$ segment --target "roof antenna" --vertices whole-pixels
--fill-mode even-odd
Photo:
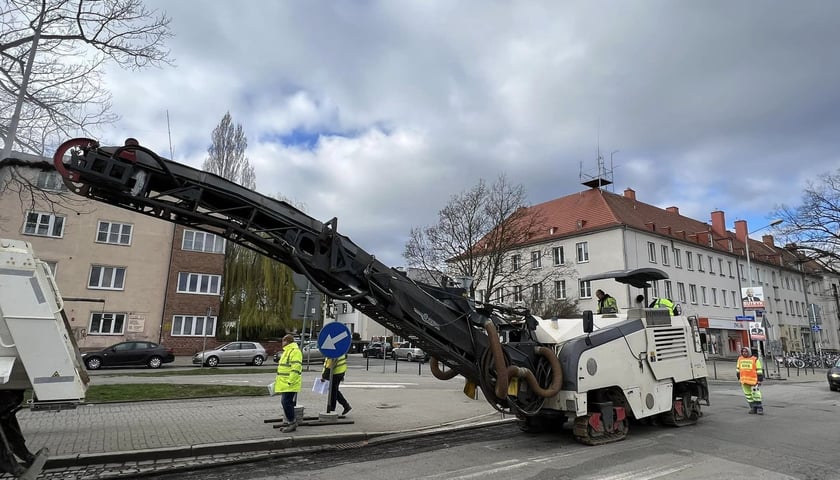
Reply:
[[[596,163],[596,168],[595,172],[585,173],[582,168],[582,161],[581,166],[580,180],[582,184],[593,189],[600,189],[605,186],[613,184],[613,168],[612,156],[619,151],[617,149],[610,154],[611,162],[609,169],[605,166],[604,158],[601,154],[600,149],[600,118],[598,122],[596,154],[597,154]]]

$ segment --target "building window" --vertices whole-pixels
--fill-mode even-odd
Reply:
[[[124,330],[126,315],[125,313],[112,313],[99,312],[91,314],[90,324],[88,330],[88,334],[93,335],[122,335]]]
[[[721,296],[723,304],[723,307],[728,307],[728,303],[727,298],[726,291],[722,289],[721,292]]]
[[[697,255],[697,268],[699,272],[704,272],[703,259],[703,255],[699,253]]]
[[[715,272],[714,269],[713,260],[712,256],[708,256],[709,273],[712,274],[716,273]]]
[[[591,298],[592,296],[591,285],[591,281],[579,281],[579,285],[580,293],[579,298]]]
[[[513,301],[516,302],[521,302],[523,301],[523,297],[522,286],[520,285],[516,285],[514,286],[513,287]]]
[[[89,277],[88,288],[93,289],[99,289],[122,290],[124,287],[126,268],[124,267],[105,266],[99,265],[92,265]]]
[[[662,265],[669,265],[669,256],[668,247],[664,245],[661,246],[662,260]]]
[[[58,192],[67,191],[67,188],[60,174],[55,171],[48,171],[46,172],[39,172],[36,185],[39,189]]]
[[[725,276],[723,265],[723,259],[718,258],[718,267],[719,267],[718,271],[720,275],[721,276]]]
[[[707,291],[707,287],[703,286],[701,286],[701,290],[702,302],[704,305],[708,305]]]
[[[656,251],[655,244],[652,242],[647,242],[648,247],[649,261],[649,262],[654,263],[656,263]]]
[[[220,291],[221,275],[202,274],[179,272],[177,293],[203,294],[218,295]]]
[[[564,247],[560,246],[561,247],[554,247],[552,252],[553,256],[554,266],[565,265],[565,260]]]
[[[132,224],[125,224],[102,221],[98,222],[98,229],[96,242],[121,245],[131,245],[132,228]]]
[[[697,292],[696,285],[692,284],[689,284],[690,303],[695,304],[697,304]]]
[[[513,272],[517,271],[520,269],[521,265],[521,255],[519,254],[513,254],[511,258],[511,267]]]
[[[580,263],[589,261],[588,244],[587,242],[581,242],[576,244],[577,257],[577,261]]]
[[[531,292],[532,300],[538,301],[542,301],[544,298],[543,290],[543,286],[540,282],[535,284],[532,284],[531,288]]]
[[[736,309],[738,305],[738,301],[739,296],[738,296],[736,291],[731,291],[732,304]]]
[[[685,284],[681,282],[678,282],[677,285],[678,300],[681,302],[685,303],[686,301],[686,297]]]
[[[555,288],[555,298],[560,299],[566,299],[566,284],[565,280],[558,280],[554,282]]]
[[[541,251],[532,251],[531,254],[531,267],[532,269],[536,269],[541,268]]]
[[[171,336],[187,336],[210,337],[215,336],[216,323],[217,318],[213,316],[197,316],[177,315],[173,317],[172,331]]]
[[[693,256],[692,252],[688,251],[686,251],[686,265],[688,270],[693,270]]]
[[[501,304],[503,304],[505,300],[504,288],[500,287],[495,290],[495,299],[496,303]]]
[[[714,306],[718,306],[717,289],[713,287],[712,289],[711,287],[712,303]]]
[[[651,288],[652,296],[655,298],[659,298],[659,286],[658,282],[655,281],[651,283]]]
[[[730,278],[734,278],[733,269],[733,263],[732,261],[728,261],[728,266],[729,276]]]
[[[681,250],[677,248],[673,250],[675,262],[675,267],[678,268],[682,268]]]
[[[665,298],[672,299],[673,297],[672,287],[672,283],[669,279],[664,281],[665,294]]]
[[[225,239],[217,235],[207,232],[191,230],[185,230],[182,243],[182,250],[189,251],[195,251],[209,253],[216,253],[221,254],[225,253]]]
[[[60,238],[63,236],[63,230],[65,221],[65,217],[48,213],[36,212],[28,212],[26,218],[23,234],[49,237]]]

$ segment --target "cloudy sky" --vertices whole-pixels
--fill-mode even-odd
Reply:
[[[258,191],[299,201],[310,215],[325,221],[337,215],[341,232],[389,265],[403,265],[402,251],[411,227],[431,225],[450,196],[503,173],[525,187],[532,205],[582,190],[581,173],[594,175],[598,148],[613,171],[615,193],[633,187],[639,200],[662,207],[676,205],[684,215],[706,222],[712,210],[724,209],[730,229],[735,219],[747,219],[751,230],[769,223],[771,209],[781,203],[796,205],[807,182],[840,167],[840,28],[840,2],[752,2],[625,2],[351,1],[243,2],[155,0],[147,3],[171,16],[174,36],[168,43],[176,66],[135,72],[111,70],[107,76],[119,122],[100,135],[104,143],[120,143],[127,135],[169,157],[168,112],[175,160],[198,167],[205,158],[212,130],[228,110],[249,137],[248,158],[256,170]]]

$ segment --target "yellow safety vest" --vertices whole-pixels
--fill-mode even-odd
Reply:
[[[667,308],[671,316],[675,315],[674,308],[675,304],[667,298],[658,298],[655,304],[654,303],[654,308]]]
[[[274,391],[278,393],[300,392],[302,381],[301,377],[302,373],[302,353],[296,343],[290,343],[284,349],[278,365]]]
[[[323,373],[327,373],[329,369],[335,365],[332,373],[336,375],[339,374],[345,373],[347,369],[347,362],[346,355],[343,355],[337,359],[325,358],[324,364],[324,368]]]

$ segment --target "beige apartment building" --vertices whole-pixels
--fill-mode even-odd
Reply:
[[[24,154],[14,154],[16,158],[0,160],[0,237],[24,240],[31,243],[38,257],[50,265],[65,303],[65,312],[81,349],[96,349],[126,340],[160,341],[164,309],[166,280],[170,266],[171,248],[175,228],[174,224],[105,204],[88,200],[68,192],[52,165],[43,158]]]

